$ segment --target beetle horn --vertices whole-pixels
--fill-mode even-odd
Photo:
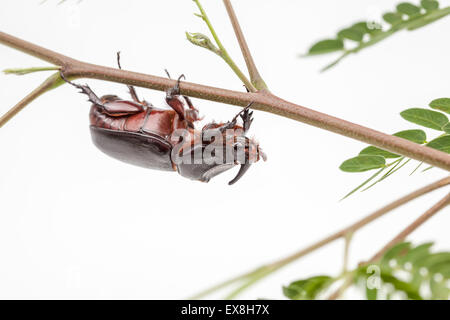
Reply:
[[[244,163],[246,164],[241,164],[239,171],[235,177],[235,178],[228,182],[230,183],[227,184],[231,185],[237,182],[246,172],[250,167],[251,165],[251,163]]]

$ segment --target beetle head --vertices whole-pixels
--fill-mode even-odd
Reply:
[[[203,130],[196,138],[181,142],[178,148],[173,149],[178,155],[176,164],[178,172],[183,176],[191,179],[206,182],[217,175],[230,169],[237,165],[241,165],[237,175],[228,183],[231,185],[238,181],[247,171],[252,164],[262,158],[265,162],[266,157],[256,141],[245,136],[241,127],[237,127],[241,130],[226,130],[223,132],[216,128],[210,129],[209,125],[207,130]],[[172,162],[174,159],[174,154],[172,154]]]

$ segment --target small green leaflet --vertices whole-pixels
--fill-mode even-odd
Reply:
[[[394,13],[390,12],[383,14],[383,19],[388,23],[392,25],[396,25],[402,22],[403,21],[402,16],[402,14],[396,12]]]
[[[315,55],[328,53],[341,50],[344,48],[344,44],[342,40],[338,39],[326,39],[328,40],[323,40],[319,42],[312,46],[309,50],[308,55]]]
[[[320,292],[328,287],[335,279],[329,276],[324,276],[316,276],[303,280],[299,280],[291,283],[289,286],[283,287],[283,292],[286,297],[292,300],[308,300],[315,299]]]
[[[362,172],[374,169],[381,168],[385,167],[385,158],[381,156],[375,155],[359,155],[359,156],[349,159],[343,162],[340,167],[341,170],[347,172]]]
[[[435,139],[426,144],[429,147],[448,153],[450,153],[450,135],[444,135],[446,136],[442,136]]]
[[[442,130],[449,134],[450,134],[450,122],[448,123],[442,127]]]
[[[413,129],[411,130],[406,130],[398,132],[393,134],[395,136],[400,137],[413,142],[420,144],[422,144],[426,142],[426,133],[422,130],[417,129]]]
[[[410,3],[405,2],[398,5],[397,6],[397,11],[400,13],[405,14],[411,17],[414,17],[420,15],[420,8]]]
[[[400,115],[406,120],[419,125],[437,130],[442,131],[443,126],[449,122],[448,118],[443,114],[439,112],[421,108],[412,108],[401,112]]]
[[[433,11],[438,9],[439,7],[439,2],[435,0],[422,0],[420,5],[428,11]]]
[[[450,114],[450,98],[440,98],[432,101],[429,105],[431,108],[435,109],[440,110],[448,114]]]
[[[381,156],[385,158],[397,158],[401,156],[378,148],[373,146],[370,146],[365,148],[358,154],[361,155],[377,155]]]
[[[359,42],[363,40],[364,32],[363,34],[360,30],[352,28],[347,28],[349,29],[344,29],[337,33],[338,38],[343,38]]]

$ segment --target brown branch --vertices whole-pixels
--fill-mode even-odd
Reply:
[[[12,108],[10,110],[0,117],[0,128],[7,122],[16,115],[24,108],[30,103],[40,96],[46,92],[63,84],[64,83],[61,79],[59,73],[55,73],[44,81],[42,84],[26,96],[20,101]]]
[[[230,0],[223,0],[225,6],[234,30],[237,39],[247,66],[248,72],[249,70],[250,79],[255,88],[259,90],[267,90],[267,86],[259,73],[248,46],[243,33],[236,15],[232,6]]]
[[[182,82],[180,87],[182,94],[202,99],[242,106],[254,101],[253,108],[286,117],[361,141],[391,152],[399,154],[450,171],[450,155],[441,151],[417,144],[401,138],[385,134],[332,116],[309,109],[284,100],[269,93],[263,91],[256,93],[247,93],[234,91],[186,82]],[[65,76],[73,78],[84,77],[115,82],[163,91],[175,84],[174,80],[96,65],[83,62],[73,59],[4,33],[0,31],[0,42],[23,52],[60,66]]]
[[[352,234],[366,225],[393,210],[419,197],[437,189],[444,187],[450,184],[450,175],[433,183],[414,191],[391,203],[377,210],[371,214],[351,225],[315,243],[293,254],[252,271],[241,275],[217,285],[210,289],[208,289],[195,296],[195,298],[199,298],[211,292],[222,288],[237,281],[262,274],[263,276],[259,277],[258,280],[278,270],[292,262],[297,260],[318,249],[338,239],[346,237],[348,234]]]

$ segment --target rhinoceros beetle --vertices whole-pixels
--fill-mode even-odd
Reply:
[[[179,84],[184,75],[179,77],[174,87],[167,89],[165,100],[172,110],[157,108],[145,100],[140,100],[133,86],[127,85],[132,101],[122,99],[115,95],[105,95],[99,98],[87,85],[80,85],[66,79],[61,71],[61,76],[63,80],[81,90],[92,104],[89,115],[91,136],[94,143],[102,152],[121,161],[146,168],[178,172],[181,176],[194,180],[207,182],[213,177],[240,164],[239,172],[229,183],[230,185],[238,181],[245,173],[252,164],[261,158],[265,161],[266,157],[256,141],[245,136],[248,131],[253,120],[252,114],[249,110],[251,103],[237,114],[232,120],[225,123],[218,123],[212,122],[206,125],[200,130],[196,129],[194,124],[201,119],[198,110],[194,107],[190,98],[181,94]],[[117,62],[120,69],[120,56],[117,52]],[[242,126],[236,123],[239,116],[242,120]]]

